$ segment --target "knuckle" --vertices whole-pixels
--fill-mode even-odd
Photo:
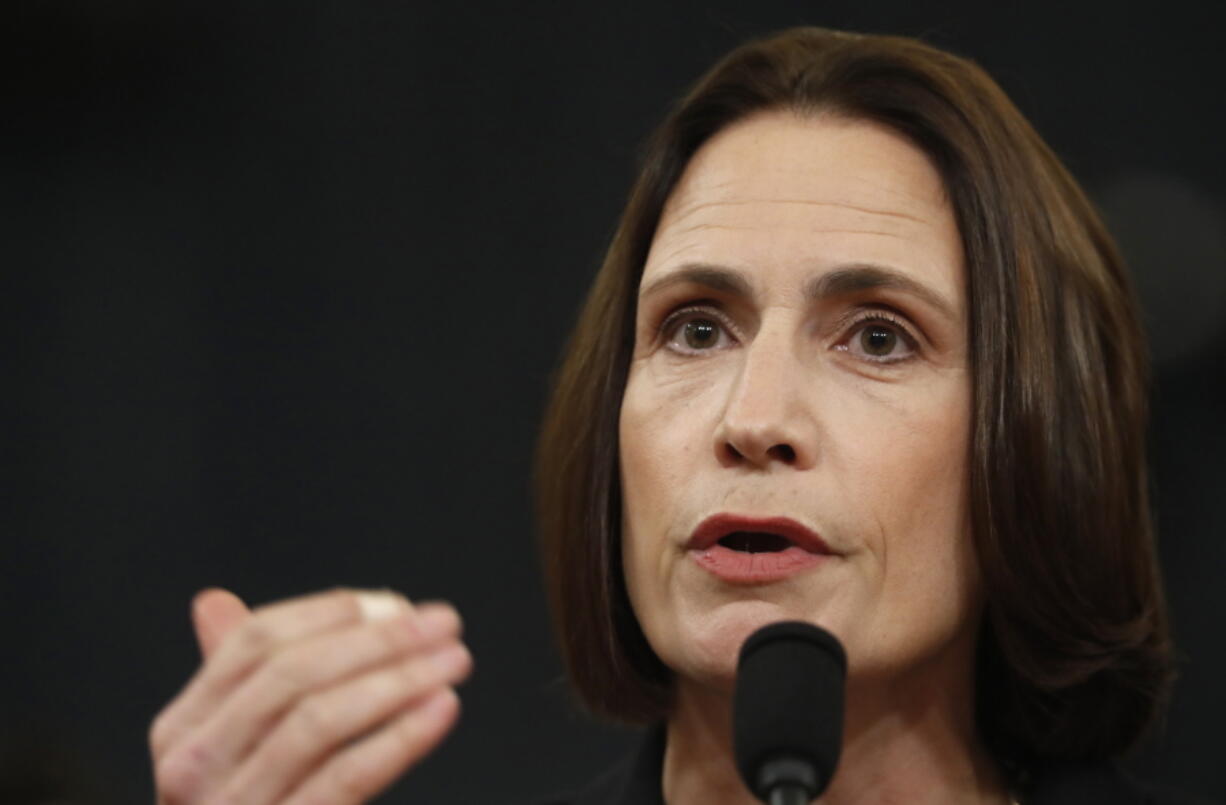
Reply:
[[[204,787],[208,764],[209,750],[203,745],[198,743],[183,747],[169,753],[155,764],[154,773],[155,783],[158,791],[166,801],[171,803],[186,802],[196,799]]]
[[[173,729],[167,712],[164,710],[157,715],[152,722],[148,731],[148,741],[152,755],[156,758],[162,756],[168,748],[170,743]]]
[[[261,613],[257,613],[246,621],[239,629],[238,636],[240,642],[247,651],[254,654],[263,654],[270,650],[275,644],[275,637],[274,632],[266,616]]]
[[[274,685],[282,690],[292,700],[302,697],[314,686],[312,667],[301,649],[286,650],[278,654],[266,663],[265,668]]]
[[[324,699],[317,695],[304,697],[295,709],[293,716],[296,734],[331,743],[340,740],[338,720],[333,710]]]
[[[405,653],[415,643],[413,632],[405,627],[404,622],[398,619],[392,619],[384,621],[379,621],[372,624],[383,645],[384,649],[395,654]]]

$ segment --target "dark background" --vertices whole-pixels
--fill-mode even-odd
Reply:
[[[909,2],[422,4],[402,2],[108,2],[7,2],[0,13],[0,223],[6,365],[0,606],[4,612],[0,746],[9,777],[49,775],[97,802],[151,802],[146,725],[196,668],[187,602],[204,585],[225,585],[256,604],[335,585],[392,586],[416,598],[449,597],[464,613],[477,664],[459,731],[385,798],[388,802],[503,802],[582,781],[616,757],[633,735],[586,722],[569,700],[551,643],[534,550],[528,490],[530,455],[550,371],[624,199],[640,141],[676,96],[718,56],[749,36],[800,23],[914,35],[978,60],[1001,83],[1109,214],[1142,289],[1157,360],[1152,455],[1160,539],[1184,664],[1166,731],[1132,765],[1146,775],[1226,798],[1222,735],[1226,542],[1220,498],[1226,490],[1226,211],[1226,74],[1210,4],[956,4],[935,8]]]

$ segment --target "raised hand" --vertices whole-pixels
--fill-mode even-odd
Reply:
[[[414,606],[396,593],[335,590],[277,603],[251,611],[232,593],[214,588],[198,594],[192,605],[193,622],[205,662],[185,688],[156,718],[149,733],[159,805],[210,803],[241,805],[326,803],[334,805],[363,802],[381,791],[438,744],[458,719],[459,703],[453,687],[471,672],[471,657],[460,640],[461,621],[453,607],[439,602]]]

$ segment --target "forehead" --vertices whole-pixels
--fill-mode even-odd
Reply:
[[[682,264],[707,263],[726,265],[756,274],[773,269],[817,272],[851,262],[880,264],[924,280],[954,299],[962,299],[962,251],[955,221],[939,175],[925,155],[903,137],[880,125],[823,114],[802,116],[783,111],[756,115],[719,132],[694,155],[665,206],[644,270],[644,280]]]

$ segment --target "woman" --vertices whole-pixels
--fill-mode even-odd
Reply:
[[[1080,189],[998,88],[974,65],[910,40],[798,28],[737,49],[706,75],[659,129],[564,359],[540,442],[538,495],[546,569],[559,635],[572,680],[594,713],[658,727],[635,762],[598,781],[571,802],[749,803],[730,758],[729,701],[738,647],[752,630],[778,619],[809,619],[839,636],[849,657],[843,758],[822,802],[1153,802],[1106,764],[1133,745],[1161,710],[1172,670],[1165,611],[1149,526],[1144,469],[1145,362],[1134,302],[1112,242]],[[373,795],[434,746],[457,719],[453,685],[470,669],[455,613],[441,604],[412,610],[401,598],[338,591],[269,607],[253,615],[227,592],[199,596],[194,611],[206,661],[200,673],[155,722],[151,737],[162,802],[359,802]]]

